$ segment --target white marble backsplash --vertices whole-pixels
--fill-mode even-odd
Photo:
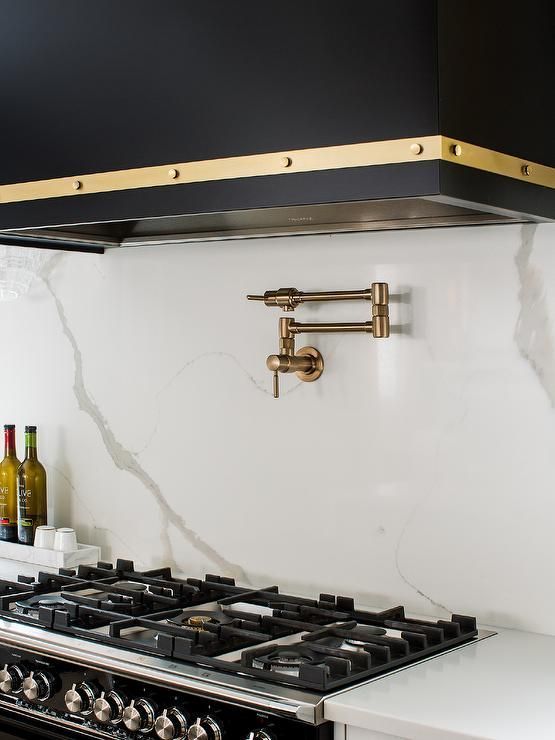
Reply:
[[[131,557],[140,568],[168,563],[191,576],[217,571],[254,585],[277,583],[301,593],[354,593],[367,604],[405,603],[412,611],[443,616],[449,611],[475,614],[484,622],[555,634],[555,226],[514,225],[260,240],[110,251],[103,255],[52,253],[27,295],[0,305],[3,358],[0,368],[0,422],[16,423],[21,457],[23,424],[39,424],[39,453],[49,472],[50,520],[77,528],[79,541],[102,545],[104,558]],[[359,288],[377,280],[390,282],[392,337],[381,341],[358,335],[305,337],[323,352],[327,370],[313,385],[282,376],[282,399],[274,400],[264,358],[276,349],[279,312],[245,300],[246,293],[287,286],[318,290]],[[299,320],[365,320],[367,308],[363,303],[304,305],[296,312]]]

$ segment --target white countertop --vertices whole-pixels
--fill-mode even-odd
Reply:
[[[555,740],[555,637],[512,630],[497,629],[498,634],[335,696],[325,701],[325,717],[330,720],[412,740],[480,739],[485,740]]]

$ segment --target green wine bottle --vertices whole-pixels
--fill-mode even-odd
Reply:
[[[20,543],[29,545],[33,544],[36,527],[47,524],[47,496],[46,471],[37,458],[36,426],[25,426],[25,438],[26,452],[24,461],[20,466],[17,473],[18,489],[18,539]]]
[[[20,463],[16,455],[15,432],[15,425],[4,425],[5,449],[5,455],[3,460],[0,464],[0,540],[6,541],[17,542],[18,537],[17,526],[17,473]]]

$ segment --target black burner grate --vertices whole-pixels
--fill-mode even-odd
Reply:
[[[209,574],[203,579],[176,579],[167,567],[139,573],[131,560],[118,560],[115,565],[100,562],[95,566],[81,566],[76,570],[61,569],[58,574],[40,573],[37,579],[20,578],[18,582],[0,581],[0,616],[135,651],[146,652],[223,671],[250,675],[262,681],[292,685],[322,692],[353,684],[457,647],[477,637],[476,621],[473,617],[453,615],[450,620],[433,621],[407,618],[403,606],[375,612],[358,610],[352,598],[327,594],[311,599],[281,594],[277,586],[256,590],[237,586],[232,579]]]

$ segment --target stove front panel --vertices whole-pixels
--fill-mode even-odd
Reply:
[[[0,643],[0,724],[7,737],[30,738],[118,738],[122,739],[186,737],[188,729],[197,723],[205,731],[205,735],[194,729],[192,736],[220,740],[332,740],[332,726],[329,722],[317,727],[302,722],[141,682],[90,667],[85,667]]]

